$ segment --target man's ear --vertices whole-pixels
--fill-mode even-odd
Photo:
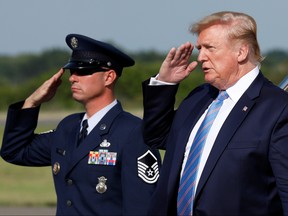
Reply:
[[[105,72],[105,79],[106,85],[110,85],[114,83],[117,78],[117,74],[115,70],[111,69],[110,70]]]
[[[241,62],[245,62],[243,61],[247,60],[249,53],[250,49],[249,51],[249,45],[247,44],[241,44],[239,48],[238,55],[238,61],[239,63]]]

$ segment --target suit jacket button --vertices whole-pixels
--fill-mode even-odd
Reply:
[[[67,181],[67,185],[69,185],[69,186],[73,185],[73,180],[71,179],[67,179],[66,183]]]
[[[72,201],[71,200],[67,200],[66,203],[66,204],[68,207],[72,206]]]

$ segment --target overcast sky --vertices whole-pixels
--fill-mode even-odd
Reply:
[[[82,34],[99,40],[110,41],[129,51],[147,50],[152,49],[165,52],[171,48],[187,41],[195,43],[196,38],[189,33],[189,28],[191,24],[203,17],[213,12],[225,10],[230,10],[248,13],[249,15],[253,16],[258,24],[258,38],[262,52],[269,51],[273,49],[282,49],[288,52],[288,11],[288,0],[198,0],[101,0],[0,0],[0,54],[9,54],[13,55],[25,52],[37,52],[56,47],[66,47],[65,38],[67,34],[72,33]]]

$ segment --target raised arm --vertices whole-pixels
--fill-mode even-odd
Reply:
[[[164,141],[168,135],[175,113],[174,109],[175,97],[179,85],[165,85],[165,83],[169,83],[178,84],[188,76],[197,66],[197,61],[190,62],[190,57],[194,48],[191,43],[188,42],[176,48],[172,48],[167,55],[161,66],[157,79],[160,83],[160,85],[150,83],[150,80],[143,82],[143,103],[144,107],[143,122],[143,134],[145,141],[148,145],[162,149],[166,148]]]
[[[183,44],[176,49],[177,48],[172,48],[167,55],[160,68],[159,73],[158,80],[161,81],[169,83],[178,83],[185,79],[196,67],[198,63],[195,61],[190,62],[190,58],[194,47],[190,42],[185,42],[187,43]]]
[[[31,108],[36,107],[40,105],[44,102],[46,102],[52,99],[55,95],[59,86],[60,86],[61,82],[61,78],[64,72],[64,69],[61,68],[57,73],[53,75],[50,79],[46,81],[35,91],[26,99],[22,108],[23,109],[27,108]]]

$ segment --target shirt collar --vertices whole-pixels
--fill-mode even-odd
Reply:
[[[82,120],[81,123],[82,126],[82,122],[86,119],[88,119],[88,125],[89,125],[87,131],[88,129],[88,133],[90,133],[90,132],[99,122],[106,114],[109,110],[113,108],[117,103],[117,102],[116,98],[113,102],[108,105],[97,112],[89,118],[88,118],[86,112],[85,115],[84,115]]]
[[[259,73],[259,68],[257,65],[255,68],[242,77],[232,86],[226,90],[228,94],[232,101],[237,102],[243,94],[248,88],[255,79]]]

